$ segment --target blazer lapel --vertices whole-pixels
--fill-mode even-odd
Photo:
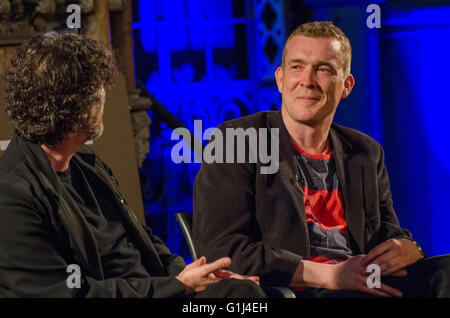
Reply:
[[[363,194],[363,165],[356,158],[352,156],[353,146],[344,139],[332,128],[330,130],[330,140],[336,167],[338,177],[343,199],[345,215],[348,225],[350,235],[354,240],[354,242],[359,250],[354,252],[358,254],[363,253],[364,249],[364,209]]]
[[[274,114],[274,116],[269,118],[268,128],[279,128],[279,173],[282,184],[289,195],[302,227],[302,233],[299,233],[299,242],[304,242],[304,246],[301,247],[303,257],[309,258],[309,239],[308,230],[306,222],[306,215],[302,192],[298,188],[298,168],[294,156],[294,152],[289,134],[282,120],[281,114],[280,110]]]

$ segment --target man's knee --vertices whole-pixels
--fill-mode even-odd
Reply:
[[[252,281],[248,280],[232,279],[228,279],[223,281],[225,282],[223,283],[228,284],[230,290],[233,290],[233,292],[239,295],[242,294],[242,296],[235,296],[238,297],[259,298],[263,298],[267,296],[266,295],[260,286]]]
[[[437,271],[443,271],[449,274],[450,274],[450,254],[445,254],[447,255],[443,255],[426,258],[412,265],[412,267],[417,267],[421,269],[421,270],[429,273]]]
[[[436,263],[434,269],[434,274],[430,282],[431,287],[434,292],[434,297],[445,298],[450,298],[450,255],[444,255],[442,256],[438,256],[435,261]]]
[[[425,297],[446,297],[444,298],[450,297],[450,255],[449,254],[427,258],[418,262],[407,268],[408,276],[411,275],[422,281],[424,285],[421,289],[425,290]]]

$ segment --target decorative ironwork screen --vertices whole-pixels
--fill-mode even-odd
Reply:
[[[281,62],[282,51],[285,38],[282,0],[233,0],[224,1],[202,0],[142,0],[135,3],[133,28],[134,34],[136,75],[157,99],[186,126],[200,138],[203,131],[196,131],[193,120],[202,120],[202,130],[213,127],[226,120],[243,116],[263,110],[279,109],[281,99],[274,80],[274,72]],[[172,148],[178,141],[171,140],[171,130],[155,116],[150,114],[152,118],[150,151],[140,171],[146,217],[155,234],[165,241],[173,253],[189,258],[189,252],[173,215],[181,210],[192,212],[192,190],[194,179],[200,165],[196,163],[173,164],[170,156]]]

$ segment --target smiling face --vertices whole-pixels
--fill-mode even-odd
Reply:
[[[344,70],[344,58],[340,42],[333,38],[315,38],[299,35],[290,39],[286,46],[285,65],[278,68],[275,74],[278,88],[282,96],[282,108],[283,118],[289,121],[303,124],[314,127],[321,125],[330,125],[340,100],[348,96],[354,84],[353,76]]]

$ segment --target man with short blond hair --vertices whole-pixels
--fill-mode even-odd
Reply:
[[[247,274],[259,275],[262,285],[276,285],[292,287],[299,297],[367,297],[371,296],[392,297],[450,297],[450,257],[446,256],[426,259],[422,249],[407,230],[401,228],[394,210],[382,146],[370,137],[360,132],[332,123],[339,102],[351,93],[356,81],[350,72],[351,46],[345,34],[330,22],[311,22],[299,26],[289,37],[284,48],[282,65],[274,72],[278,88],[282,96],[281,110],[262,112],[223,123],[217,129],[238,128],[279,129],[279,136],[268,136],[268,142],[276,142],[279,147],[279,171],[271,175],[261,173],[263,163],[203,163],[196,177],[194,189],[194,242],[199,252],[214,260],[220,255],[229,255],[233,262],[231,269]],[[372,268],[378,269],[382,281],[372,280]]]

